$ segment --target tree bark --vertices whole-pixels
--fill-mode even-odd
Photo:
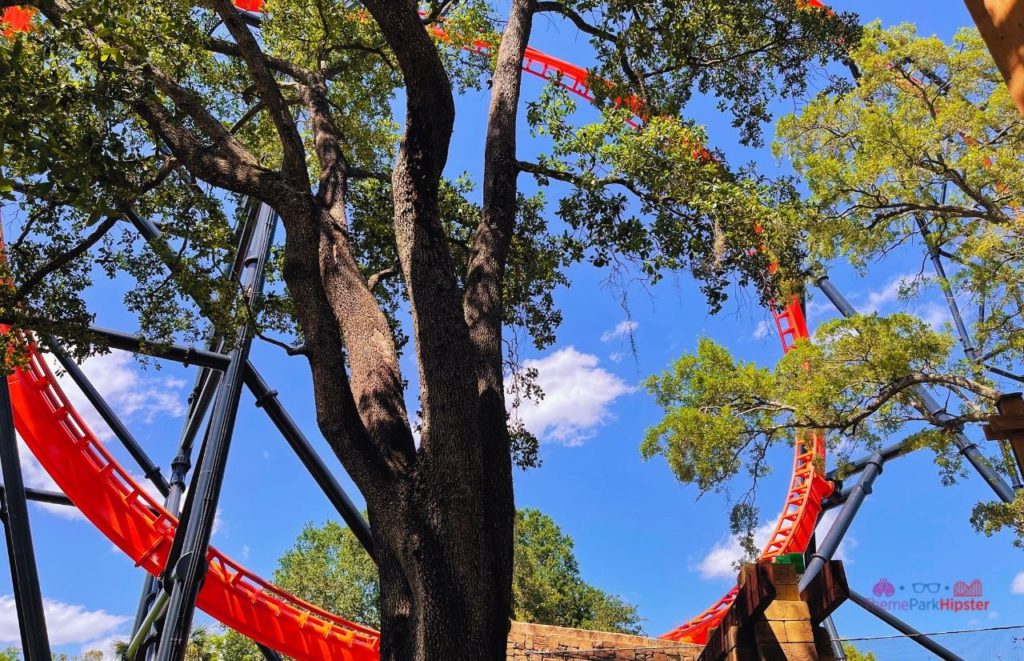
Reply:
[[[392,175],[395,234],[401,272],[410,303],[420,386],[421,429],[415,440],[406,409],[404,385],[391,329],[349,242],[346,214],[347,180],[354,175],[342,152],[344,141],[332,118],[324,72],[284,71],[297,80],[322,175],[315,191],[308,180],[305,145],[274,74],[287,67],[267,56],[226,0],[203,0],[219,13],[235,42],[217,45],[245,63],[262,109],[269,113],[282,148],[282,170],[267,170],[201,102],[197,95],[145,61],[124,65],[140,93],[128,102],[186,169],[200,179],[266,202],[280,214],[285,230],[284,281],[294,302],[306,349],[319,428],[366,499],[381,577],[382,661],[499,661],[504,659],[510,617],[514,504],[502,377],[502,281],[515,221],[517,163],[515,137],[522,59],[536,5],[534,0],[515,0],[499,54],[487,134],[484,214],[463,292],[440,217],[438,196],[454,122],[452,88],[438,51],[423,27],[415,0],[366,0],[365,5],[395,55],[406,86],[406,127]],[[46,0],[51,19],[60,20],[64,0]],[[147,81],[164,96],[152,94]]]

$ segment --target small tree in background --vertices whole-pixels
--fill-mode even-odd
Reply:
[[[865,315],[822,323],[811,342],[801,342],[771,370],[736,360],[725,347],[709,339],[647,384],[666,416],[648,431],[642,447],[643,456],[665,455],[676,477],[705,491],[720,489],[741,471],[755,483],[771,469],[764,461],[770,447],[809,430],[828,430],[827,438],[841,465],[850,455],[902,433],[919,446],[933,449],[944,484],[966,474],[950,434],[966,424],[986,421],[1001,390],[1020,390],[1019,377],[1005,376],[1024,364],[1024,227],[1020,215],[1024,205],[1024,125],[983,42],[974,30],[961,30],[950,45],[934,37],[921,39],[908,24],[884,31],[876,24],[867,28],[862,42],[851,53],[862,75],[856,87],[815,97],[798,113],[780,120],[775,151],[791,161],[810,191],[807,214],[793,217],[808,249],[807,273],[812,277],[834,260],[847,260],[863,271],[895,250],[920,249],[910,273],[892,285],[909,307],[919,307],[927,285],[953,294],[964,307],[971,337],[966,352],[941,306],[930,324],[911,314]],[[1011,504],[979,503],[971,520],[988,535],[1006,525],[1024,536],[1024,495]],[[940,388],[950,420],[940,420],[921,407],[909,389],[918,385]],[[750,491],[733,509],[732,526],[748,533],[758,520]],[[929,249],[940,254],[948,266],[948,280],[927,271]]]
[[[641,619],[635,607],[583,581],[574,552],[574,543],[549,516],[535,509],[524,509],[517,512],[513,592],[513,619],[526,622],[635,634],[642,633]],[[374,627],[379,626],[379,588],[374,565],[350,529],[330,520],[321,526],[307,524],[292,547],[279,560],[273,578],[275,584],[302,599],[352,620]],[[227,661],[261,661],[263,657],[252,642],[236,632],[226,631],[215,644],[221,658]]]

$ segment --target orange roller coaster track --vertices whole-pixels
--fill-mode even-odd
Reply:
[[[107,451],[71,404],[33,343],[27,367],[8,377],[16,427],[38,461],[86,518],[139,566],[157,577],[164,569],[178,521],[158,504]],[[212,547],[208,551],[209,570],[196,604],[217,620],[264,645],[300,660],[334,659],[368,661],[379,658],[379,632],[330,613],[278,589]],[[796,439],[793,471],[783,510],[773,533],[760,558],[764,560],[806,549],[821,511],[822,501],[834,488],[822,475],[826,446],[820,434]],[[546,80],[553,80],[585,100],[594,101],[586,69],[528,47],[523,62],[523,71]],[[702,613],[662,636],[671,640],[705,643],[711,630],[722,620],[737,595],[734,588]],[[771,310],[785,353],[799,340],[809,338],[802,306],[795,297],[785,305]],[[33,12],[10,7],[0,20],[5,35],[30,29]],[[239,7],[250,10],[261,8],[259,0],[238,0]],[[479,40],[467,49],[485,54],[492,46]],[[443,38],[443,30],[435,26],[431,31]],[[808,0],[807,5],[821,7],[817,0]],[[635,109],[639,104],[633,99],[627,106]]]

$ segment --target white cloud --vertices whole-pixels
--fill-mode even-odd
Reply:
[[[599,360],[596,356],[579,352],[573,347],[567,347],[543,358],[524,361],[523,369],[537,369],[537,381],[544,393],[544,398],[538,402],[524,400],[511,411],[513,417],[521,420],[529,430],[541,439],[571,446],[579,445],[593,434],[595,429],[611,419],[610,406],[617,398],[636,390],[617,376],[599,367]]]
[[[69,604],[44,598],[44,612],[50,643],[56,645],[83,643],[91,641],[100,641],[103,637],[111,634],[130,619],[126,616],[112,615],[103,610],[90,611],[81,605]],[[9,595],[1,595],[0,600],[0,643],[15,644],[21,642],[14,597]]]
[[[740,542],[740,537],[736,535],[731,535],[715,544],[712,548],[695,567],[702,579],[735,578],[736,574],[736,563],[742,559],[745,554]],[[754,542],[759,549],[765,546],[774,530],[776,523],[768,520],[754,531]]]
[[[947,306],[933,302],[928,302],[916,307],[911,311],[920,318],[934,330],[940,330],[945,323],[952,321],[952,316]]]
[[[1016,575],[1012,581],[1011,588],[1011,593],[1020,595],[1024,595],[1024,572],[1021,572]]]
[[[613,340],[625,337],[632,334],[638,327],[639,323],[632,320],[624,320],[616,325],[613,329],[606,331],[601,335],[600,340],[605,343],[611,342]]]
[[[188,411],[182,393],[185,382],[179,378],[148,373],[140,369],[131,354],[119,350],[107,354],[94,356],[81,363],[82,370],[99,392],[123,420],[150,424],[159,416],[181,417]],[[99,439],[106,441],[113,439],[113,433],[77,387],[74,382],[60,367],[52,356],[48,356],[51,366],[70,401]]]
[[[815,293],[809,297],[805,304],[805,313],[808,319],[831,318],[837,316],[838,312],[833,304],[822,294]]]
[[[36,459],[19,435],[18,440],[19,459],[22,467],[23,484],[28,488],[60,492],[61,490],[57,484]],[[76,507],[47,503],[36,503],[39,507],[63,518],[86,521],[86,519]]]
[[[880,311],[884,307],[899,300],[900,292],[912,285],[918,280],[919,276],[916,274],[901,274],[892,278],[879,290],[868,292],[866,303],[860,306],[860,312],[867,314]]]
[[[755,328],[753,332],[753,339],[762,339],[768,336],[770,329],[768,322],[764,320],[760,320]]]
[[[609,360],[615,363],[620,363],[623,359],[625,355],[621,352],[614,352],[609,355]]]
[[[98,651],[101,652],[103,661],[116,661],[120,658],[115,654],[115,645],[120,642],[128,642],[131,637],[129,633],[115,634],[83,644],[80,650],[81,654]]]
[[[736,575],[736,565],[745,555],[738,536],[730,535],[714,545],[694,568],[704,580],[724,578],[734,579]],[[766,546],[776,527],[776,520],[768,520],[754,530],[754,545],[760,550]],[[839,546],[833,558],[848,563],[852,562],[849,555],[849,550],[857,546],[859,542],[848,533]],[[822,540],[838,514],[838,510],[831,510],[824,514],[816,530],[818,540]],[[1024,573],[1022,573],[1022,590],[1024,590]]]
[[[922,275],[914,273],[898,275],[889,280],[882,288],[868,293],[866,302],[859,307],[859,311],[866,314],[873,313],[881,313],[886,309],[890,310],[897,304],[901,302],[900,294],[902,290],[912,289],[922,283]],[[933,301],[926,301],[919,304],[904,305],[906,311],[918,317],[933,329],[939,330],[948,322],[952,320],[952,316],[946,304]]]

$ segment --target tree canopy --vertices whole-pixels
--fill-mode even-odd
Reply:
[[[707,338],[665,373],[651,378],[647,385],[667,415],[648,431],[642,449],[645,456],[665,455],[677,478],[705,490],[720,488],[741,471],[755,481],[770,469],[764,461],[769,446],[809,430],[830,430],[829,443],[842,465],[853,454],[905,435],[911,443],[932,448],[946,484],[965,473],[950,432],[988,418],[1001,391],[1017,389],[1022,361],[1022,226],[1019,214],[1024,205],[1024,125],[983,42],[974,30],[961,30],[949,45],[934,37],[919,37],[909,24],[886,30],[870,25],[851,56],[860,74],[855,87],[818,94],[797,113],[780,119],[774,151],[792,163],[807,190],[807,213],[794,217],[808,254],[801,275],[812,279],[843,258],[863,272],[891,254],[914,260],[914,270],[894,284],[902,301],[915,302],[936,291],[954,300],[967,322],[961,334],[945,312],[930,324],[912,314],[868,314],[821,323],[810,342],[801,342],[771,370],[737,360],[722,346]],[[1015,504],[981,503],[974,513],[973,524],[989,533],[1007,525],[1024,535],[1024,505],[1019,497]],[[937,388],[951,419],[941,421],[921,406],[909,389],[921,385]],[[1012,466],[996,451],[992,460],[1004,471]],[[934,271],[930,257],[940,260],[943,271]],[[748,512],[734,521],[754,522]],[[735,513],[750,504],[744,498]]]

